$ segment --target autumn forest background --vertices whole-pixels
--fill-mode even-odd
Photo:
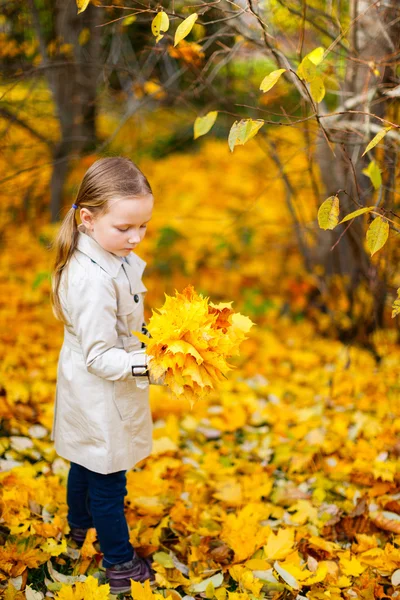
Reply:
[[[126,155],[137,163],[151,183],[155,199],[155,213],[138,253],[146,262],[146,318],[171,295],[189,285],[214,302],[228,302],[255,322],[235,359],[228,380],[192,408],[162,386],[151,386],[151,402],[154,425],[152,455],[128,473],[126,509],[133,544],[141,555],[152,555],[157,577],[156,589],[132,585],[132,597],[145,600],[207,598],[211,600],[400,598],[400,296],[399,189],[400,6],[393,0],[250,0],[205,2],[105,0],[2,0],[0,22],[0,281],[0,597],[17,600],[110,598],[93,530],[81,550],[67,542],[66,497],[67,462],[56,455],[50,439],[57,364],[64,331],[50,307],[50,275],[54,259],[53,239],[88,167],[100,156]]]

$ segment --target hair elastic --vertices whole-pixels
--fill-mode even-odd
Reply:
[[[78,205],[76,204],[72,204],[72,208],[77,209],[78,207]]]

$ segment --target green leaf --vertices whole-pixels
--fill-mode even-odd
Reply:
[[[52,582],[48,580],[47,579],[46,586],[49,591],[56,592],[61,590],[63,586],[63,584],[59,582]]]
[[[384,246],[388,238],[389,230],[389,225],[388,221],[380,217],[375,218],[369,226],[366,236],[367,242],[367,247],[371,254],[371,256]]]
[[[212,111],[207,113],[204,117],[197,117],[194,123],[194,139],[197,139],[199,137],[208,133],[213,126],[215,122],[218,115],[218,111]]]
[[[175,33],[174,46],[175,46],[183,39],[189,34],[192,29],[194,24],[198,17],[198,13],[193,13],[182,22],[177,28]]]
[[[379,167],[376,161],[371,161],[368,166],[367,168],[362,170],[362,173],[369,177],[372,183],[374,188],[377,189],[382,185],[382,181],[381,174]]]
[[[383,138],[392,128],[391,126],[382,129],[378,132],[370,142],[362,155],[363,156],[369,151],[377,145]]]
[[[260,128],[264,125],[264,120],[241,119],[239,122],[235,121],[230,130],[228,140],[228,144],[231,151],[232,151],[236,145],[243,145],[257,134]]]
[[[322,62],[324,54],[324,48],[322,47],[318,47],[315,49],[306,55],[306,56],[310,61],[316,65],[318,65]]]
[[[85,11],[90,2],[90,0],[76,0],[76,5],[77,3],[78,10],[77,14],[79,14],[84,11]]]
[[[153,560],[155,561],[166,568],[173,568],[176,566],[175,565],[171,557],[168,553],[164,552],[157,552],[153,554]]]
[[[325,87],[322,78],[318,76],[314,77],[310,84],[310,92],[311,96],[316,103],[317,103],[321,102],[325,95]]]
[[[325,230],[329,229],[331,230],[335,228],[338,223],[339,209],[339,199],[336,195],[328,198],[323,202],[318,211],[318,221],[320,228]]]
[[[364,214],[373,210],[374,210],[374,207],[365,207],[360,209],[359,209],[350,213],[340,221],[339,225],[340,224],[347,221],[352,219],[362,214]]]
[[[309,83],[313,80],[316,75],[316,67],[315,63],[310,60],[305,56],[298,68],[297,73],[299,77]]]
[[[153,34],[156,38],[156,44],[161,38],[162,40],[163,35],[161,32],[165,33],[169,28],[169,17],[164,11],[160,11],[154,18],[151,25],[151,29]]]
[[[260,85],[260,90],[264,92],[266,92],[270,90],[277,82],[281,76],[286,70],[287,69],[279,69],[273,71],[263,79]]]

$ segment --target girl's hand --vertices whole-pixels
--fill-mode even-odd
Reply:
[[[148,337],[151,338],[150,332],[149,334],[145,321],[144,323],[143,321],[142,328],[142,333]],[[141,347],[144,348],[146,347],[146,345],[143,341]]]
[[[165,374],[158,378],[155,378],[151,373],[148,368],[148,356],[146,353],[146,346],[143,342],[141,351],[135,353],[137,357],[138,364],[132,367],[132,375],[135,377],[142,377],[147,376],[150,384],[159,385],[165,385]]]

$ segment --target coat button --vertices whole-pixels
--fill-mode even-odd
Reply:
[[[135,293],[134,298],[135,303],[139,303],[139,297],[137,293],[136,295]]]

